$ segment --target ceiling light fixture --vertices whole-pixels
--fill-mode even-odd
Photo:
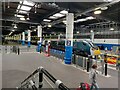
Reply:
[[[94,11],[94,14],[101,14],[103,12],[100,10],[96,10],[98,11]]]
[[[52,20],[46,19],[45,19],[42,21],[49,22]]]
[[[23,6],[23,4],[20,9],[22,10],[29,11],[30,11],[32,7],[27,6]]]
[[[8,4],[7,8],[10,8],[9,1]]]
[[[57,19],[57,17],[51,16],[48,18],[53,19]]]
[[[23,3],[24,5],[33,6],[36,4],[30,1],[25,1],[27,0],[23,1]]]
[[[101,10],[107,10],[108,9],[107,5],[106,7],[101,7]]]
[[[112,2],[114,0],[104,0],[102,1],[108,2]]]
[[[50,24],[48,24],[48,27],[52,27],[52,25]]]
[[[93,31],[94,30],[89,31],[92,33]]]
[[[10,32],[9,35],[10,35],[14,32]]]
[[[36,32],[36,29],[33,30]]]
[[[17,28],[17,25],[15,23],[14,28]]]
[[[16,17],[23,18],[24,16],[23,15],[19,15],[15,14]]]
[[[27,15],[27,17],[28,15],[27,20],[30,20],[29,16],[29,12]]]
[[[29,12],[20,10],[19,13],[26,14]]]
[[[87,19],[85,18],[83,19],[79,19],[75,22],[80,22],[87,21]]]
[[[21,5],[19,4],[17,8],[18,9],[20,9]]]
[[[57,13],[52,16],[57,17],[61,17],[65,16],[65,15],[58,13]]]
[[[68,14],[68,11],[64,10],[59,12],[62,14]]]
[[[24,21],[25,19],[26,18],[21,18],[19,19]]]
[[[28,20],[30,20],[29,16],[27,19]]]
[[[115,28],[110,28],[111,31],[115,30],[113,29]]]
[[[13,29],[12,31],[14,32],[16,30]]]
[[[86,17],[87,21],[88,20],[96,19],[94,17],[90,16],[91,17]]]
[[[85,18],[84,18],[76,20],[77,21],[73,21],[76,23],[79,22],[83,22],[84,21],[96,19],[95,17],[90,16]]]
[[[22,1],[18,2],[21,4],[22,4]]]
[[[67,24],[67,21],[63,20],[65,21],[61,21],[65,24]]]
[[[98,7],[93,10],[97,10],[101,8],[102,7]]]
[[[77,35],[79,32],[80,31],[77,31]]]
[[[35,5],[35,13],[37,13],[37,5]]]

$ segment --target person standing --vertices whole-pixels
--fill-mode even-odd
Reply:
[[[97,70],[96,72],[97,66],[96,64],[93,64],[90,72],[89,77],[91,85],[90,90],[93,90],[94,87],[94,90],[98,90],[99,87],[96,80],[97,76]]]

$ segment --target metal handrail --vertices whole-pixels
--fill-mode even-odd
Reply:
[[[38,89],[35,87],[37,86],[35,86],[33,81],[31,79],[30,82],[29,79],[32,78],[35,74],[39,73],[39,88],[42,88],[43,74],[47,76],[57,87],[58,88],[61,90],[71,90],[69,88],[62,83],[62,81],[58,80],[53,76],[45,69],[42,67],[40,67],[37,69],[24,80],[21,82],[21,87],[23,87],[27,84],[24,84],[26,81],[29,81],[30,84],[32,85],[32,88],[36,90]],[[36,88],[36,89],[35,89],[35,88]]]

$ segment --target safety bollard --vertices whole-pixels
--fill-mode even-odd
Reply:
[[[43,48],[41,46],[40,50],[40,54],[42,51],[41,49]]]
[[[72,63],[76,64],[76,56],[75,52],[73,58],[74,62]]]
[[[20,50],[18,46],[18,56],[20,54]]]
[[[89,72],[90,60],[90,56],[88,56],[87,63],[87,72]]]
[[[107,76],[107,54],[104,55],[104,56],[105,68],[105,76]]]
[[[84,71],[85,67],[85,57],[81,58],[83,59],[83,65],[82,66]]]

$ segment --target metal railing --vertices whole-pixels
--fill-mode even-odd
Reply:
[[[42,88],[43,86],[43,74],[49,78],[57,87],[59,90],[71,90],[63,84],[62,81],[58,80],[45,69],[42,67],[40,67],[37,69],[23,81],[21,83],[20,88],[19,86],[18,90],[22,90],[26,88],[29,88],[29,84],[33,90],[37,90],[38,88]],[[36,87],[35,83],[36,82],[31,79],[38,73],[39,74],[39,76],[38,74],[39,80],[38,79],[39,83],[38,87]]]

